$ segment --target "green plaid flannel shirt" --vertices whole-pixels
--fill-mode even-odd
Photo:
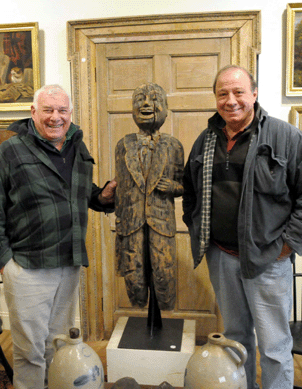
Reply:
[[[18,135],[0,144],[0,269],[12,258],[21,266],[25,268],[51,268],[65,266],[88,266],[88,262],[85,241],[88,213],[88,206],[98,211],[111,212],[115,209],[101,206],[97,200],[97,196],[101,189],[92,184],[92,170],[94,162],[82,140],[82,130],[75,137],[75,158],[72,173],[72,182],[71,189],[57,171],[47,155],[42,149],[37,147],[34,136],[27,133],[28,122],[22,120],[17,128]]]

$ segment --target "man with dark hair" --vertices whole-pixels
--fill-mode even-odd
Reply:
[[[189,228],[194,265],[198,266],[205,252],[210,276],[222,316],[226,337],[238,341],[246,347],[249,357],[245,365],[249,389],[259,388],[256,382],[256,346],[254,329],[256,332],[261,359],[262,389],[289,389],[293,387],[293,362],[291,353],[292,341],[289,325],[292,303],[292,273],[290,256],[295,253],[302,254],[302,133],[291,125],[268,115],[257,102],[257,89],[253,77],[243,68],[232,65],[220,70],[214,82],[217,111],[209,120],[207,129],[201,133],[194,144],[185,168],[183,205],[184,213],[183,219]]]
[[[5,297],[9,312],[11,334],[13,342],[14,372],[13,384],[15,389],[41,389],[47,386],[47,372],[54,352],[52,341],[55,335],[68,332],[69,328],[74,326],[75,314],[78,297],[80,266],[88,266],[88,260],[85,244],[85,239],[89,207],[97,211],[114,212],[115,181],[108,182],[102,190],[92,183],[93,160],[84,144],[82,131],[71,122],[72,106],[68,95],[59,85],[49,85],[36,92],[31,110],[31,118],[15,122],[8,129],[17,134],[0,145],[0,268],[3,275]]]

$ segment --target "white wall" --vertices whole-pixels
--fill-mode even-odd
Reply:
[[[28,0],[11,0],[10,5],[2,9],[0,15],[0,24],[23,22],[38,22],[40,31],[40,44],[41,78],[42,84],[57,83],[62,84],[66,89],[70,89],[70,71],[66,53],[66,22],[72,20],[142,15],[226,11],[261,10],[262,18],[262,48],[259,60],[259,101],[271,115],[287,120],[290,104],[302,103],[302,99],[293,97],[289,98],[284,97],[285,57],[285,32],[286,2],[279,0],[272,1],[255,0],[251,2],[247,0],[198,0],[154,0],[150,2],[141,0]],[[9,116],[8,112],[0,116]]]
[[[285,64],[286,2],[279,0],[270,1],[266,0],[256,0],[252,2],[248,0],[198,0],[155,0],[151,1],[137,0],[12,0],[6,6],[1,8],[0,19],[0,24],[34,22],[39,22],[39,36],[40,46],[41,84],[60,83],[66,90],[70,91],[70,69],[66,53],[66,22],[72,20],[143,15],[162,14],[215,12],[228,11],[261,10],[262,20],[262,47],[259,59],[259,100],[261,104],[271,115],[287,121],[291,105],[302,104],[302,97],[284,97],[285,81]],[[0,288],[0,315],[5,316],[5,308]],[[6,117],[13,117],[9,112],[0,112],[0,119]],[[23,112],[13,114],[17,117],[24,117],[28,114]]]

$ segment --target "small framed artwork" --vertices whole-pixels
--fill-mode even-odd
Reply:
[[[0,119],[0,131],[5,130],[7,129],[9,125],[18,120],[19,119],[8,118],[6,119]]]
[[[0,24],[0,111],[12,111],[29,110],[32,104],[34,92],[40,88],[39,55],[38,40],[38,23],[24,23],[22,24]]]
[[[302,105],[298,105],[300,106],[292,106],[290,112],[289,118],[289,122],[301,130],[302,130]]]
[[[286,96],[302,96],[302,3],[288,3],[287,6],[287,39],[286,62]]]
[[[0,144],[11,137],[11,136],[15,135],[15,133],[11,131],[7,130],[8,126],[18,119],[7,118],[9,119],[0,119]]]

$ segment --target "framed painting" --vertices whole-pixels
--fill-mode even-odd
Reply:
[[[302,3],[288,3],[287,6],[287,40],[286,63],[286,96],[302,96]]]
[[[0,119],[0,144],[11,137],[11,136],[15,135],[15,133],[11,131],[7,130],[8,126],[18,119],[7,118],[9,119]]]
[[[296,106],[292,106],[290,112],[289,118],[289,122],[301,130],[302,130],[302,105],[298,105]]]
[[[9,125],[18,120],[19,120],[18,118],[14,119],[12,118],[8,118],[6,119],[0,119],[0,132],[7,129],[9,126]]]
[[[29,110],[32,104],[34,92],[40,88],[39,55],[38,42],[38,23],[25,23],[21,24],[10,24],[0,25],[0,111],[12,111]]]

